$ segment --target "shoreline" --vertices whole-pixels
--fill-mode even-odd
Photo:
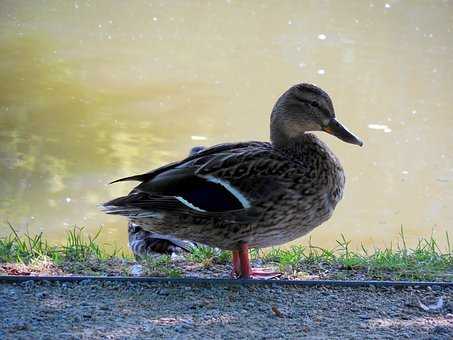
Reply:
[[[136,261],[130,253],[119,250],[110,251],[96,242],[101,230],[93,236],[86,234],[82,228],[74,228],[68,232],[66,241],[61,245],[52,245],[47,242],[42,234],[18,234],[11,225],[11,234],[0,239],[0,275],[50,275],[61,276],[68,275],[149,277],[194,278],[229,278],[231,257],[229,252],[207,247],[194,248],[192,252],[181,255],[151,255]],[[325,249],[312,245],[308,247],[294,246],[288,249],[273,248],[265,252],[254,250],[250,252],[253,266],[271,268],[282,273],[280,279],[291,280],[355,280],[426,281],[453,282],[453,255],[450,247],[445,251],[441,251],[434,239],[421,239],[415,248],[406,248],[404,234],[401,230],[401,245],[392,248],[376,249],[371,252],[365,249],[360,253],[349,249],[349,242],[344,236],[337,241],[338,245],[335,249]]]
[[[424,240],[415,248],[382,249],[362,254],[350,251],[346,239],[340,240],[338,249],[329,250],[313,246],[309,248],[298,246],[287,249],[274,248],[265,253],[252,251],[253,266],[273,266],[284,273],[280,279],[291,280],[289,285],[278,284],[278,280],[249,284],[236,280],[220,284],[216,280],[229,278],[231,254],[208,248],[199,248],[184,256],[150,256],[138,262],[126,253],[108,252],[97,244],[96,237],[85,235],[82,229],[74,229],[62,246],[49,245],[41,235],[22,235],[14,234],[0,240],[0,314],[5,315],[0,321],[0,337],[11,338],[62,338],[119,339],[128,338],[203,339],[207,337],[220,338],[326,338],[333,339],[356,338],[423,338],[450,339],[453,335],[453,264],[451,252],[445,253],[436,248],[434,240]],[[355,285],[366,280],[407,280],[424,281],[428,279],[450,284],[411,285],[400,287],[388,287],[375,285],[347,287],[335,285],[323,286],[313,280],[353,280]],[[92,275],[98,277],[74,282],[42,281],[30,275]],[[4,275],[22,274],[23,282],[6,282]],[[155,282],[139,282],[147,279]]]

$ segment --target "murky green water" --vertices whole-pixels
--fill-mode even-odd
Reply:
[[[381,245],[395,240],[402,224],[411,242],[434,231],[439,237],[446,229],[453,233],[453,38],[453,3],[448,1],[255,1],[241,2],[232,0],[207,2],[5,1],[0,2],[0,217],[22,230],[43,231],[53,240],[61,239],[66,229],[75,224],[94,232],[100,226],[104,227],[104,241],[126,244],[126,224],[124,218],[104,216],[95,205],[127,192],[134,183],[105,185],[118,177],[142,172],[182,157],[192,145],[210,145],[225,141],[268,140],[269,113],[276,98],[292,84],[303,81],[317,84],[332,94],[338,117],[366,143],[364,149],[344,144],[330,136],[321,135],[341,159],[348,176],[346,196],[331,220],[311,234],[315,245],[332,246],[341,232],[358,243]],[[0,234],[7,233],[7,224],[1,223]]]

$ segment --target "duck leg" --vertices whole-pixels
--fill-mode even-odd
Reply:
[[[233,265],[232,270],[230,276],[232,278],[236,278],[240,277],[241,274],[240,263],[239,251],[235,250],[236,251],[232,251],[232,261]]]
[[[233,251],[233,270],[235,270],[235,252],[237,252],[239,259],[240,267],[240,271],[239,278],[250,279],[250,278],[261,279],[269,279],[277,277],[282,275],[282,273],[273,271],[256,268],[252,269],[250,265],[249,259],[248,244],[246,243],[241,243],[239,251]]]

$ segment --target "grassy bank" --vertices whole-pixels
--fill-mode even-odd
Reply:
[[[42,234],[20,234],[9,224],[10,231],[9,235],[0,239],[0,274],[17,274],[21,275],[48,274],[131,275],[139,269],[139,275],[170,276],[226,277],[229,271],[230,253],[210,248],[197,248],[193,252],[182,257],[158,256],[150,256],[137,263],[129,251],[118,249],[108,250],[97,242],[101,229],[93,236],[87,234],[83,228],[74,228],[67,233],[65,241],[59,245],[49,244]],[[399,243],[395,246],[382,249],[376,248],[371,250],[364,247],[358,251],[351,249],[350,242],[342,235],[334,249],[326,249],[310,244],[306,246],[298,245],[287,249],[275,248],[265,251],[251,250],[251,256],[256,265],[276,267],[284,273],[284,277],[296,279],[396,279],[453,281],[453,257],[448,234],[445,234],[447,249],[440,249],[438,242],[433,237],[420,239],[414,248],[407,247],[403,231],[401,230]]]

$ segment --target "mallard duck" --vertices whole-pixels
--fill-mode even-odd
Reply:
[[[169,254],[167,255],[177,254],[185,252],[189,252],[199,245],[197,243],[187,240],[181,240],[169,235],[164,235],[149,231],[143,229],[139,224],[129,221],[128,226],[128,244],[134,255],[137,258],[156,253],[159,254]],[[205,149],[203,146],[195,146],[190,151],[189,156],[197,153]]]
[[[149,172],[120,179],[113,182],[128,181],[141,181],[129,195],[111,200],[103,205],[106,213],[123,215],[148,230],[198,242],[233,252],[233,273],[240,278],[253,278],[269,274],[250,267],[248,252],[249,247],[259,248],[284,244],[306,234],[330,218],[337,204],[342,199],[345,182],[344,171],[338,159],[323,141],[310,132],[323,131],[335,136],[345,142],[361,146],[362,142],[339,123],[335,116],[333,104],[328,94],[316,86],[303,83],[291,87],[280,96],[273,108],[270,121],[270,142],[253,141],[249,142],[221,144],[206,149],[181,161],[169,164]]]

